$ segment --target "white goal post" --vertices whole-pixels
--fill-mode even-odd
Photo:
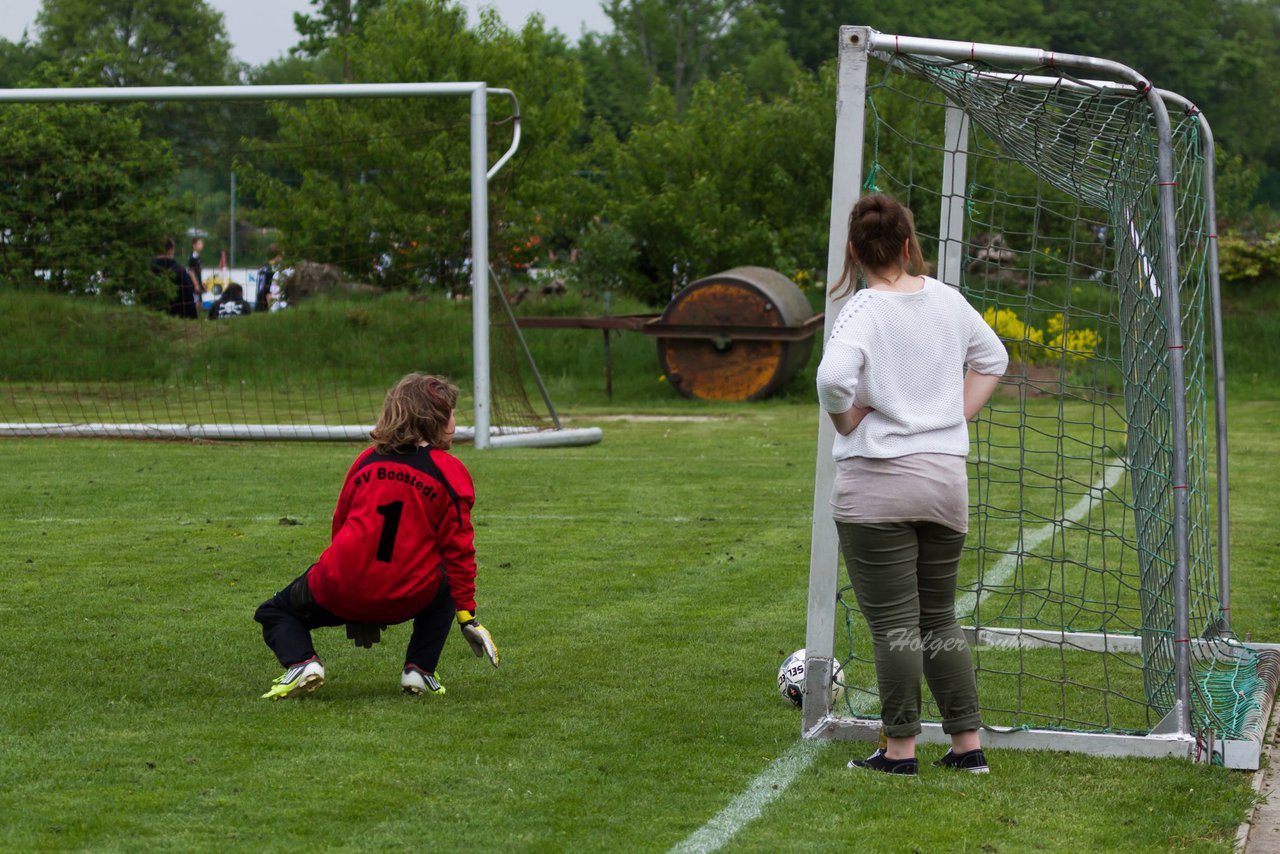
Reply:
[[[869,113],[870,69],[873,58],[887,68],[901,57],[912,57],[950,85],[961,78],[989,80],[1029,94],[1025,103],[1047,114],[1063,109],[1047,95],[1040,99],[1035,90],[1106,91],[1145,105],[1144,128],[1149,128],[1150,172],[1134,189],[1154,211],[1145,223],[1158,246],[1152,253],[1129,219],[1129,229],[1112,252],[1127,252],[1142,279],[1136,290],[1146,290],[1144,309],[1160,314],[1162,340],[1150,342],[1149,349],[1168,383],[1166,409],[1158,414],[1168,426],[1167,445],[1159,448],[1168,468],[1159,472],[1172,486],[1152,515],[1168,513],[1168,587],[1153,595],[1168,612],[1168,624],[1148,624],[1144,601],[1142,629],[1127,635],[1113,627],[1100,633],[1076,630],[1066,621],[1058,626],[976,624],[965,629],[971,643],[1021,656],[1023,650],[1047,650],[1064,660],[1071,655],[1096,653],[1108,657],[1100,669],[1142,659],[1133,670],[1141,674],[1153,723],[1140,728],[1114,727],[1110,709],[1096,719],[1065,712],[1040,715],[1050,723],[1037,727],[1033,713],[1013,724],[989,726],[983,738],[998,747],[1074,750],[1101,755],[1190,756],[1239,768],[1258,768],[1262,735],[1276,690],[1278,649],[1274,644],[1242,644],[1230,634],[1228,576],[1225,380],[1221,356],[1221,313],[1217,283],[1217,252],[1213,202],[1213,140],[1207,121],[1196,107],[1176,93],[1157,89],[1133,69],[1109,60],[1023,48],[882,34],[868,27],[843,27],[840,32],[834,165],[830,216],[827,282],[837,281],[844,265],[848,213],[863,189],[875,189],[878,160],[866,143],[876,122],[892,121]],[[835,429],[825,414],[819,413],[815,467],[806,642],[808,661],[802,727],[803,737],[875,740],[881,726],[874,716],[874,685],[865,690],[862,704],[851,704],[852,718],[833,705],[832,673],[839,664],[849,673],[848,661],[836,648],[840,605],[839,546],[829,504],[834,473],[831,453]],[[941,203],[928,214],[936,216],[937,278],[955,287],[962,287],[971,235],[965,233],[972,208],[975,173],[967,145],[973,115],[936,91],[919,97],[918,108],[938,106],[945,114],[919,143],[920,150],[935,160],[942,179],[920,193]],[[1203,398],[1193,400],[1190,415],[1184,346],[1196,347],[1202,340],[1183,341],[1184,312],[1198,310],[1179,303],[1188,272],[1178,267],[1187,242],[1196,243],[1209,282],[1195,293],[1205,301],[1208,330],[1197,329],[1211,344],[1217,424],[1217,576],[1193,567],[1195,560],[1205,561],[1206,455],[1200,452],[1194,471],[1188,473],[1190,423],[1202,434],[1194,451],[1203,452]],[[1079,504],[1045,523],[1045,531],[1062,531],[1077,525],[1118,493],[1140,487],[1121,484],[1133,462],[1120,441],[1120,455],[1106,461],[1101,452],[1117,453],[1103,444],[1093,448],[1102,474],[1080,494]],[[1011,568],[996,580],[979,574],[965,606],[976,614],[978,605],[993,590],[1015,598],[1023,552],[1040,533],[1032,529],[1046,517],[1022,515],[1015,544],[991,547]],[[1238,667],[1249,673],[1249,708],[1234,715],[1232,734],[1214,733],[1213,672]],[[1173,108],[1185,114],[1203,162],[1199,172],[1174,163],[1175,133],[1169,114]],[[1169,680],[1153,688],[1145,669],[1157,636]],[[1178,207],[1187,190],[1175,190],[1178,178],[1193,178],[1204,186],[1196,191],[1199,207]],[[845,299],[833,299],[828,290],[824,342]],[[946,742],[940,724],[925,721],[922,739],[927,742]],[[1205,602],[1212,599],[1220,605],[1218,621],[1204,619]],[[1107,147],[1073,139],[1088,158]],[[1193,372],[1205,373],[1203,346],[1189,364]],[[1107,675],[1104,688],[1092,689],[1105,707],[1112,677]],[[1050,147],[1061,139],[1044,140],[1032,128],[1033,145]],[[1069,181],[1088,181],[1087,169],[1072,173],[1068,160]],[[1011,95],[1009,110],[1016,117],[1021,102]],[[932,171],[927,179],[913,174],[905,182],[938,180]],[[1126,402],[1130,397],[1128,372],[1123,376]],[[1048,128],[1070,127],[1071,117]],[[1025,674],[1005,672],[996,675],[1016,679]],[[1083,686],[1063,684],[1063,690],[1081,691]],[[1031,305],[1031,279],[1023,283]],[[1199,503],[1189,509],[1189,491]],[[1166,691],[1156,703],[1151,691]],[[1038,674],[1028,681],[1052,682]],[[1073,75],[1102,77],[1106,80],[1080,79]],[[1125,545],[1136,553],[1146,546]],[[892,114],[893,106],[876,105]],[[1100,578],[1114,569],[1104,566]]]
[[[459,429],[460,436],[472,438],[477,448],[592,444],[601,440],[600,428],[559,429],[543,431],[526,428],[506,430],[492,422],[490,345],[489,181],[519,148],[521,133],[519,104],[513,91],[474,82],[451,82],[144,87],[38,88],[0,90],[0,104],[292,100],[451,97],[469,97],[470,107],[471,249],[473,369],[474,427]],[[370,425],[305,426],[274,425],[66,424],[0,424],[0,435],[36,435],[187,436],[198,438],[256,439],[366,439]],[[491,167],[488,162],[488,95],[508,96],[514,109],[512,144]]]

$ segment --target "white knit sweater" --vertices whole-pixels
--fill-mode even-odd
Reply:
[[[957,290],[926,276],[922,290],[907,294],[871,289],[859,290],[845,303],[833,327],[817,373],[818,396],[823,410],[839,414],[854,405],[874,408],[849,436],[835,436],[833,455],[836,460],[854,457],[889,458],[919,453],[968,454],[969,434],[963,411],[963,379],[965,367],[986,375],[1003,375],[1009,358],[1001,340]]]

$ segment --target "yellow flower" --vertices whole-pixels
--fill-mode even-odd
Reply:
[[[1072,330],[1065,330],[1060,327],[1058,333],[1050,340],[1049,344],[1053,349],[1065,351],[1066,356],[1070,361],[1077,362],[1085,361],[1093,355],[1099,342],[1099,337],[1096,331],[1092,329]]]
[[[1098,333],[1093,329],[1067,330],[1065,318],[1061,312],[1049,317],[1046,322],[1047,331],[1024,323],[1013,310],[990,307],[983,312],[984,321],[995,330],[998,336],[1006,342],[1012,357],[1026,364],[1048,363],[1054,360],[1053,352],[1066,351],[1067,358],[1073,361],[1084,361],[1093,356],[1099,342]]]

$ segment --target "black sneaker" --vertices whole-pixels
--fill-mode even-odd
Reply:
[[[877,749],[871,756],[864,760],[851,760],[846,767],[853,769],[868,769],[896,775],[916,776],[918,772],[918,762],[916,758],[895,760],[888,758],[883,749]]]
[[[958,754],[949,749],[941,758],[933,763],[934,766],[956,769],[976,774],[985,774],[990,772],[983,750],[979,748],[974,750]]]

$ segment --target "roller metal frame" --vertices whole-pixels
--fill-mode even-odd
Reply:
[[[516,319],[522,329],[596,329],[604,331],[606,392],[611,389],[612,371],[609,353],[609,332],[614,331],[638,332],[658,340],[658,355],[664,375],[682,395],[699,396],[686,390],[681,380],[682,370],[671,362],[671,349],[678,342],[705,341],[718,351],[724,352],[736,341],[750,342],[803,343],[803,352],[783,349],[783,360],[767,386],[733,399],[756,399],[776,391],[779,377],[784,383],[811,354],[811,340],[823,323],[823,313],[814,313],[802,293],[774,269],[742,266],[698,279],[675,296],[664,312],[580,317],[526,316]],[[765,315],[778,310],[784,325],[769,325],[735,313],[736,321],[730,321],[713,313],[709,316],[702,312],[682,313],[679,309],[685,298],[701,288],[719,285],[734,285],[765,299],[764,305],[759,307]],[[694,373],[709,369],[707,364],[698,364]],[[784,290],[777,290],[785,280]]]
[[[545,444],[547,440],[532,441],[533,432],[519,431],[506,434],[491,424],[491,394],[489,346],[489,236],[488,183],[517,151],[521,138],[521,118],[518,100],[510,89],[489,87],[483,82],[411,83],[138,87],[41,88],[0,90],[0,103],[79,103],[193,101],[242,101],[446,97],[470,96],[470,138],[472,281],[474,441],[477,448]],[[488,165],[488,98],[490,94],[508,96],[513,107],[513,133],[511,145],[492,166]],[[551,444],[588,444],[601,440],[599,428],[554,431],[565,441]],[[274,439],[310,439],[325,431],[304,425],[292,427],[273,427]],[[210,425],[221,438],[263,438],[264,425],[243,425],[243,434],[225,429],[242,425]],[[0,432],[10,436],[20,424],[0,424]],[[141,427],[154,436],[157,425],[117,425]],[[193,431],[203,429],[195,425],[164,425]],[[140,435],[117,430],[111,435]]]
[[[518,317],[520,328],[567,328],[621,330],[639,332],[651,337],[707,339],[714,341],[753,340],[800,341],[815,335],[824,318],[820,312],[799,325],[778,327],[770,326],[677,324],[661,322],[657,314],[620,315],[604,317],[576,317],[532,316]]]
[[[841,27],[827,282],[837,281],[843,267],[848,214],[861,189],[868,65],[871,53],[912,53],[949,59],[1015,63],[1033,67],[1062,67],[1109,76],[1113,81],[1077,84],[1130,89],[1148,100],[1157,128],[1160,223],[1166,246],[1178,246],[1173,186],[1172,133],[1166,101],[1199,118],[1206,161],[1204,179],[1207,227],[1218,440],[1221,627],[1229,627],[1225,389],[1214,199],[1212,133],[1203,114],[1178,93],[1155,89],[1145,77],[1115,61],[1027,48],[882,34],[868,27]],[[1167,359],[1172,390],[1173,458],[1175,564],[1174,639],[1175,697],[1172,710],[1147,734],[1088,733],[1043,729],[987,729],[987,744],[998,747],[1066,750],[1106,756],[1194,756],[1198,744],[1191,725],[1191,663],[1189,629],[1189,531],[1187,489],[1187,423],[1177,253],[1165,252],[1161,259],[1164,281],[1171,283],[1162,296],[1168,328]],[[828,504],[835,473],[831,454],[835,429],[824,413],[819,413],[808,599],[806,693],[801,729],[804,738],[879,739],[879,720],[841,718],[831,713],[839,555],[837,535]],[[950,104],[946,112],[938,268],[938,279],[958,286],[964,255],[964,215],[967,114]],[[973,641],[1020,645],[1066,644],[1079,649],[1137,650],[1139,637],[966,628]],[[1218,755],[1227,767],[1255,769],[1260,765],[1261,741],[1275,692],[1280,644],[1250,644],[1251,649],[1263,651],[1268,691],[1256,725],[1257,738],[1226,742]],[[824,344],[845,299],[827,293],[823,339]],[[920,741],[945,744],[950,741],[937,722],[924,722]],[[1071,85],[1061,78],[1013,75],[1032,84]],[[1201,757],[1212,761],[1215,750]]]

